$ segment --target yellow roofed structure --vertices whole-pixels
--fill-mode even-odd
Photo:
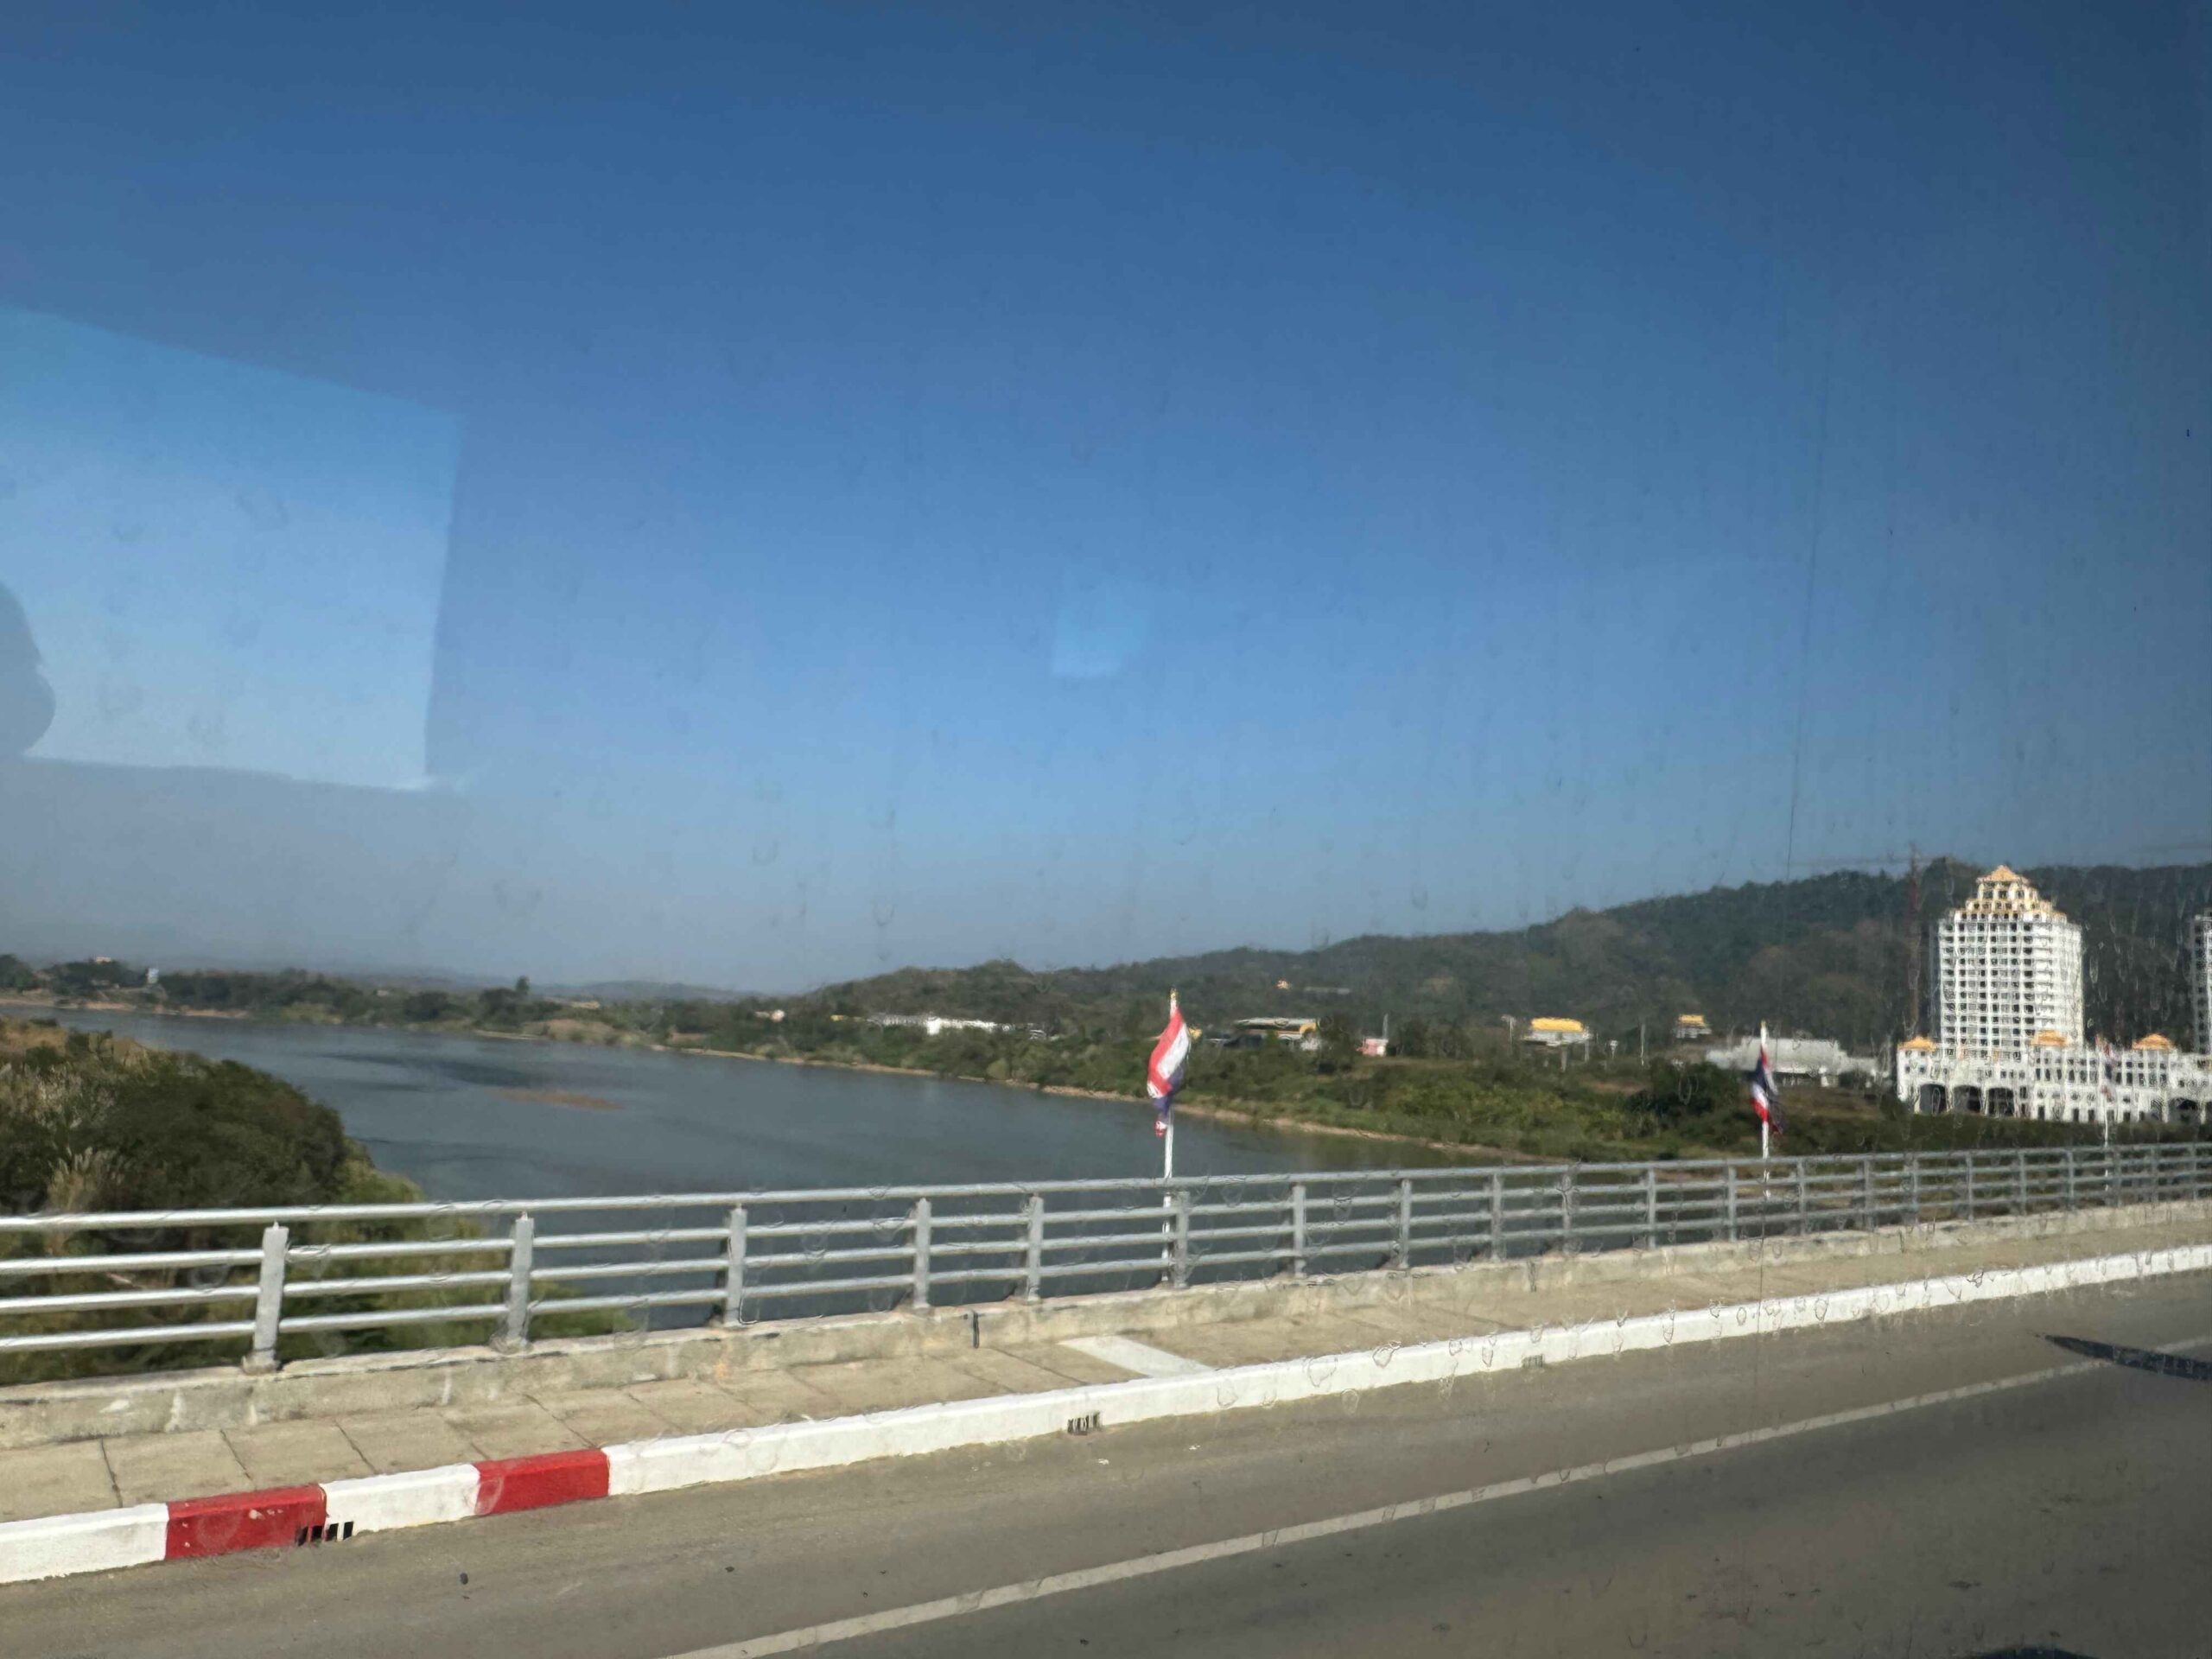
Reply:
[[[2137,1051],[2171,1052],[2175,1051],[2175,1045],[2161,1033],[2154,1033],[2145,1036],[2131,1046]]]
[[[1937,1046],[1933,1040],[1923,1035],[1916,1035],[1900,1045],[1902,1050],[1914,1052],[1928,1052],[1935,1050]]]
[[[2037,1032],[2032,1040],[2036,1046],[2045,1047],[2063,1047],[2068,1046],[2068,1039],[2062,1033],[2049,1028]]]
[[[2064,918],[2024,877],[2001,863],[1977,880],[1974,895],[1960,909],[1959,914],[1975,917],[2044,916],[2063,921]]]
[[[1529,1029],[1534,1032],[1563,1034],[1586,1034],[1586,1028],[1580,1020],[1569,1018],[1550,1017],[1535,1017],[1529,1021]]]

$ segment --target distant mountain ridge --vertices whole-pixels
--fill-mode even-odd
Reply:
[[[1200,1025],[1265,1014],[1347,1012],[1372,1031],[1383,1015],[1480,1023],[1553,1014],[1584,1019],[1599,1036],[1633,1039],[1639,1021],[1658,1045],[1677,1014],[1702,1013],[1717,1033],[1758,1025],[1830,1037],[1866,1050],[1915,1028],[1906,1004],[1910,963],[1924,946],[1907,930],[1907,877],[1848,871],[1577,911],[1522,930],[1408,937],[1365,936],[1300,952],[1247,947],[1100,968],[1032,970],[1003,960],[961,969],[908,969],[826,987],[814,999],[848,1012],[931,1012],[1008,1021],[1141,1026],[1172,985]],[[2090,1031],[2126,1042],[2156,1029],[2186,1045],[2193,1033],[2187,949],[2190,917],[2212,908],[2212,864],[2142,868],[2113,866],[2036,868],[2023,873],[2084,930],[2086,1013]],[[1920,931],[1968,895],[1983,867],[1937,858],[1920,871]]]

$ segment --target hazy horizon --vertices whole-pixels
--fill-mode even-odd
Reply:
[[[992,957],[953,960],[913,960],[801,983],[763,983],[744,986],[650,975],[587,972],[543,975],[524,964],[509,972],[469,971],[452,967],[370,961],[352,962],[209,952],[160,962],[143,959],[125,949],[28,950],[0,938],[0,950],[41,966],[104,954],[137,966],[174,971],[207,969],[247,972],[319,972],[361,981],[489,987],[526,976],[541,993],[566,994],[623,985],[681,986],[685,991],[734,999],[808,995],[827,985],[904,970],[956,971],[1006,959],[1032,972],[1110,969],[1152,960],[1195,958],[1248,950],[1268,955],[1296,954],[1370,938],[1440,938],[1505,932],[1555,923],[1576,913],[1592,913],[1764,883],[1753,881],[1631,896],[1604,906],[1574,906],[1514,927],[1357,933],[1312,944],[1247,939],[1230,943],[1190,944],[1143,957],[1068,962]],[[2054,868],[2094,868],[2005,859],[1980,861],[1938,852],[1923,858],[1923,872],[1946,861],[1980,872],[2006,862],[2027,873]],[[1798,873],[1791,880],[1808,881],[1840,874],[1864,874],[1901,880],[1904,871],[1840,866]],[[2143,871],[2212,868],[2212,860],[2194,863],[2141,863],[2124,867]]]

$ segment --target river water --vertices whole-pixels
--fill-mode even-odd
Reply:
[[[1147,1106],[920,1077],[680,1054],[391,1031],[60,1010],[52,1015],[71,1027],[112,1030],[147,1043],[240,1061],[283,1078],[335,1110],[381,1167],[412,1178],[434,1198],[548,1198],[1146,1176],[1158,1172],[1160,1153]],[[1427,1166],[1446,1160],[1416,1146],[1246,1127],[1185,1114],[1177,1123],[1177,1173],[1195,1175]],[[588,1096],[603,1108],[520,1097],[547,1093]]]

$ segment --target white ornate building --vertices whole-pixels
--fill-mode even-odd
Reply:
[[[2001,865],[1979,880],[1973,899],[1938,923],[1931,939],[1932,1036],[1917,1036],[1899,1046],[1896,1074],[1897,1096],[1917,1112],[1957,1111],[2071,1122],[2203,1122],[2212,1109],[2212,1058],[2205,1052],[2212,1019],[2212,916],[2198,917],[2193,925],[2191,959],[2198,1052],[2184,1053],[2163,1034],[2148,1034],[2125,1050],[2084,1038],[2081,931],[2017,874]]]
[[[2212,1053],[2212,912],[2193,918],[2190,956],[2194,1010],[2195,1044],[2198,1053]]]
[[[2056,1031],[2071,1044],[2082,1042],[2082,931],[2024,880],[2002,864],[1978,881],[1974,897],[1938,923],[1932,938],[1933,1038],[1939,1046],[2023,1052],[2040,1032]]]

